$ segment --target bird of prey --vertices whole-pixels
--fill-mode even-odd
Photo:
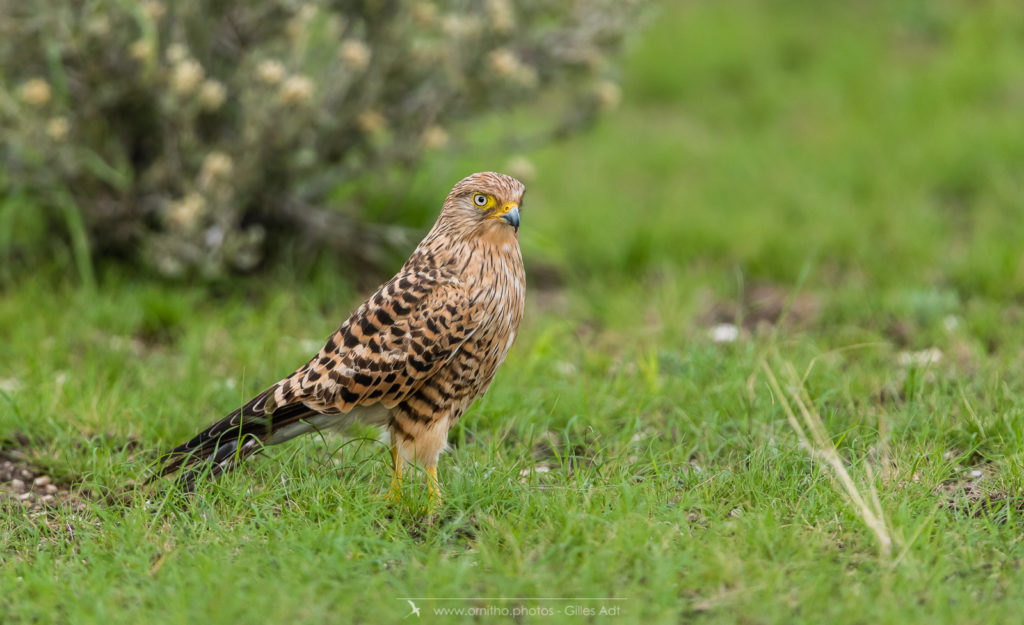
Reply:
[[[488,172],[472,174],[452,187],[435,224],[396,275],[378,288],[328,339],[324,347],[305,364],[196,436],[165,454],[160,476],[182,470],[177,480],[189,490],[200,476],[222,474],[266,445],[277,444],[308,432],[360,423],[379,426],[389,434],[393,466],[390,496],[400,495],[403,462],[417,463],[425,469],[432,501],[441,501],[436,466],[450,430],[474,400],[485,393],[515,339],[525,307],[525,275],[518,239],[524,185],[504,174]]]

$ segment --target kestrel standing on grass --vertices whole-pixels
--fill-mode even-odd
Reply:
[[[404,461],[424,466],[432,499],[440,501],[436,466],[450,430],[474,400],[485,393],[514,340],[524,311],[525,275],[518,240],[520,210],[525,189],[520,181],[500,173],[476,173],[458,182],[447,197],[436,223],[398,273],[357,309],[310,361],[165,456],[161,476],[184,468],[179,480],[188,488],[203,474],[219,475],[262,448],[316,430],[345,427],[356,422],[380,426],[388,431],[394,465],[390,494],[399,495]]]

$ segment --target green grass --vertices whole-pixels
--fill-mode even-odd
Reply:
[[[440,470],[447,501],[435,516],[424,516],[425,487],[410,487],[405,505],[387,504],[388,454],[368,433],[293,440],[202,489],[194,500],[139,492],[117,501],[125,480],[141,478],[149,452],[177,443],[300,364],[364,295],[329,268],[298,276],[287,269],[218,289],[137,281],[106,270],[93,290],[47,276],[22,276],[0,294],[0,412],[0,432],[40,470],[75,488],[82,505],[30,516],[15,503],[0,508],[0,621],[137,623],[394,622],[410,613],[404,597],[520,597],[517,601],[418,599],[424,622],[471,620],[435,614],[435,608],[548,608],[562,612],[536,622],[1013,623],[1024,609],[1024,469],[1024,266],[1020,163],[1024,154],[1024,11],[1013,2],[733,2],[670,4],[633,43],[624,71],[624,105],[583,138],[538,150],[521,233],[531,281],[528,313],[518,342],[490,391],[454,430]],[[472,170],[503,168],[507,156],[484,150],[427,165],[410,196],[435,205],[453,181]],[[869,510],[881,512],[892,549],[884,549],[822,455],[833,446]],[[832,442],[803,448],[784,408],[805,395]],[[723,320],[741,325],[739,341],[716,344],[707,330]],[[574,606],[621,608],[618,617],[572,617]],[[913,356],[929,348],[942,352],[936,364],[914,364]],[[623,601],[543,601],[542,597],[617,597]],[[782,383],[773,390],[766,366]]]

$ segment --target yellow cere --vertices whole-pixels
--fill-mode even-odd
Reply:
[[[507,202],[490,217],[492,219],[500,217],[508,213],[512,210],[518,208],[517,204],[513,202]]]

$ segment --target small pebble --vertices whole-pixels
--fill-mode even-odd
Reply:
[[[23,490],[25,485],[23,480],[15,478],[16,479],[12,479],[10,483],[12,488],[16,490]]]
[[[45,492],[49,494],[57,493],[58,489],[59,488],[55,485],[51,484],[47,484],[45,487]]]
[[[728,343],[735,342],[739,337],[740,332],[738,327],[733,324],[724,323],[715,326],[708,330],[708,334],[713,342],[718,343]]]
[[[44,487],[49,484],[50,484],[51,480],[49,476],[44,475],[38,477],[33,481],[33,485],[37,487]]]
[[[40,500],[44,503],[51,503],[56,499],[51,495],[44,495]]]
[[[33,494],[31,492],[27,492],[19,495],[19,499],[23,501],[27,500],[31,498]]]
[[[975,478],[980,478],[983,476],[983,472],[979,470],[972,470],[970,473],[970,477]]]

